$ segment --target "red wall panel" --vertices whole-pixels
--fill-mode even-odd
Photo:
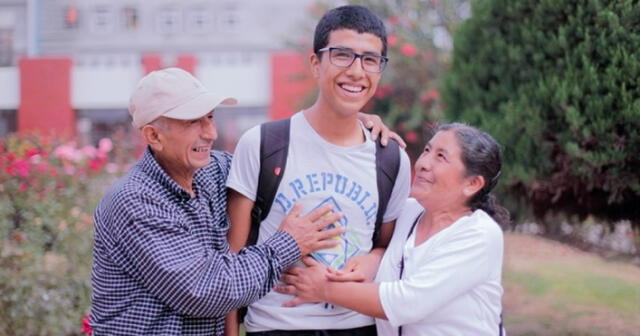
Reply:
[[[272,79],[272,94],[271,103],[269,109],[269,120],[275,120],[285,118],[290,116],[302,108],[306,97],[310,94],[315,84],[310,71],[308,57],[302,55],[298,52],[286,51],[288,52],[276,52],[271,55]]]
[[[75,114],[71,104],[71,74],[72,60],[68,58],[40,58],[28,59],[19,60],[20,80],[20,104],[17,119],[17,127],[19,132],[37,131],[47,133],[75,135]]]

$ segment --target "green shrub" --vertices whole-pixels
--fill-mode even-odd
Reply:
[[[494,135],[505,147],[505,163],[503,186],[532,203],[535,214],[541,215],[549,211],[562,211],[578,215],[593,214],[611,219],[628,218],[638,223],[640,216],[640,92],[638,83],[640,76],[640,6],[632,0],[545,0],[535,1],[513,0],[478,0],[473,2],[472,17],[461,25],[455,35],[452,69],[448,74],[443,95],[448,119],[464,121],[480,127]]]

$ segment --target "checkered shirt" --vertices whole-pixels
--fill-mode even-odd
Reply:
[[[226,181],[232,157],[226,153],[212,152],[212,163],[196,172],[193,183],[196,196],[192,197],[163,171],[148,148],[140,161],[106,193],[95,213],[95,240],[92,275],[92,303],[90,321],[95,335],[224,335],[224,316],[230,311],[246,305],[265,295],[274,285],[282,270],[300,258],[300,252],[295,242],[289,234],[281,231],[259,246],[246,247],[237,255],[230,252],[226,236],[229,224],[226,212]]]

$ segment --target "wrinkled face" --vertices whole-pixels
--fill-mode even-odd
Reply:
[[[464,204],[469,197],[468,193],[470,177],[465,177],[465,168],[461,158],[461,149],[455,134],[453,130],[437,132],[426,146],[424,151],[415,163],[415,176],[410,195],[428,207],[433,206],[447,205],[452,206]],[[467,194],[465,194],[465,188],[467,188]]]
[[[344,68],[332,64],[330,60],[330,53],[326,51],[320,54],[320,58],[315,54],[311,56],[311,64],[312,72],[318,83],[319,89],[319,99],[335,112],[342,115],[351,115],[359,112],[374,94],[382,74],[363,71],[361,58],[356,58],[350,67]],[[337,47],[348,48],[359,54],[370,54],[381,55],[382,49],[382,40],[375,35],[368,33],[361,34],[356,31],[348,29],[333,30],[329,36],[329,41],[327,47]]]
[[[198,169],[204,167],[210,163],[210,151],[214,141],[217,139],[217,134],[215,122],[213,118],[213,112],[210,113],[198,119],[190,120],[181,120],[165,118],[165,126],[159,128],[158,131],[161,143],[161,149],[154,152],[166,165],[165,169],[170,170],[170,172],[180,172],[184,171],[193,172]]]

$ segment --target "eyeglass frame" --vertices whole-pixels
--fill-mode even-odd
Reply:
[[[365,71],[371,73],[381,73],[385,70],[386,66],[389,61],[389,58],[385,56],[372,53],[368,53],[360,54],[356,52],[350,48],[342,47],[325,47],[318,50],[316,54],[327,51],[329,52],[329,60],[332,65],[342,68],[347,68],[351,67],[357,58],[360,58],[361,62],[361,68]],[[339,50],[351,52],[354,55],[351,61],[348,65],[338,65],[334,63],[331,58],[331,52],[334,50]],[[380,71],[370,71],[366,69],[363,60],[364,56],[373,56],[378,57],[382,60],[381,65]]]

